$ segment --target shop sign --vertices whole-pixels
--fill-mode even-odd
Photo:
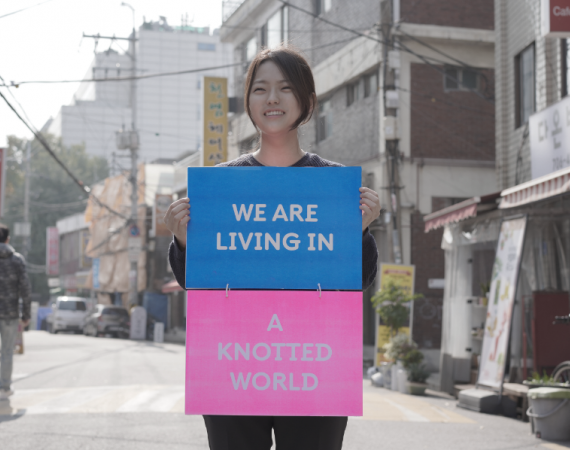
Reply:
[[[403,288],[407,294],[414,294],[415,278],[415,266],[411,265],[385,264],[381,264],[380,273],[380,290],[385,287],[388,283],[392,283]],[[376,359],[375,363],[378,367],[382,362],[388,361],[385,355],[384,345],[390,343],[390,330],[388,326],[382,323],[381,318],[378,326],[376,338]],[[410,308],[410,317],[405,325],[399,329],[399,333],[411,336],[411,321],[414,309]]]
[[[46,274],[49,276],[55,276],[59,275],[59,235],[57,227],[46,227]]]
[[[561,38],[570,37],[570,0],[541,0],[541,33],[543,37]]]
[[[186,376],[185,414],[319,416],[361,416],[363,409],[362,384],[362,292],[316,291],[261,291],[190,290],[187,295]]]
[[[559,102],[531,116],[529,120],[530,154],[531,152],[531,172],[532,180],[565,168],[570,167],[570,97],[567,97]]]
[[[509,340],[512,314],[515,297],[526,226],[526,217],[506,221],[502,222],[495,261],[493,267],[486,320],[485,325],[478,380],[478,384],[496,388],[501,386],[504,376]]]
[[[204,140],[203,149],[203,166],[213,166],[227,160],[228,111],[227,78],[204,77],[204,91],[203,132]]]
[[[362,286],[362,215],[359,207],[361,176],[361,167],[331,168],[224,167],[220,168],[188,168],[188,194],[191,206],[191,219],[187,228],[187,244],[186,267],[186,287],[210,289],[220,288],[269,289],[318,289],[360,290]]]

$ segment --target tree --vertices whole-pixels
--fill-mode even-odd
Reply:
[[[400,328],[404,325],[409,316],[409,308],[406,306],[413,300],[424,297],[420,294],[410,294],[402,287],[396,284],[392,281],[390,281],[370,299],[385,324],[390,328],[390,337],[395,336]]]
[[[65,217],[85,210],[87,196],[73,181],[47,152],[40,143],[35,140],[31,142],[30,173],[30,201],[29,214],[31,225],[31,247],[26,260],[34,265],[45,265],[46,243],[46,227],[55,226],[57,221]],[[24,218],[24,200],[26,140],[13,136],[8,136],[8,161],[6,175],[6,202],[5,215],[2,219],[13,231],[15,222],[21,222]],[[44,136],[52,149],[76,177],[89,186],[107,177],[110,172],[106,158],[91,156],[87,154],[83,145],[79,145],[67,147],[62,145],[61,139],[50,135]],[[49,295],[46,275],[42,273],[30,273],[33,292],[45,296]],[[22,248],[23,238],[12,236],[11,243],[19,252]]]

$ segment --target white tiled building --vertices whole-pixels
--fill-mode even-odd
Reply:
[[[230,96],[233,88],[231,68],[186,74],[156,77],[137,80],[137,127],[140,137],[140,159],[147,162],[158,159],[178,159],[179,156],[200,150],[202,137],[201,107],[202,99],[202,77],[207,76],[228,77]],[[111,81],[107,82],[86,82],[80,85],[71,105],[63,106],[47,131],[62,137],[65,146],[84,143],[89,154],[106,157],[115,170],[129,165],[128,158],[113,158],[113,152],[122,153],[116,151],[115,132],[123,126],[130,128],[131,118],[130,81]],[[170,27],[164,19],[159,22],[146,22],[137,30],[137,76],[227,65],[232,63],[232,44],[221,43],[216,30],[211,35],[208,28],[182,27]],[[111,50],[97,53],[85,78],[101,78],[130,77],[132,72],[130,55]]]

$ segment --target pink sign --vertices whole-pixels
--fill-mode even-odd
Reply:
[[[363,411],[362,376],[362,292],[323,291],[320,296],[318,291],[230,291],[227,298],[224,290],[189,290],[187,299],[186,376],[185,414],[240,415],[345,416],[361,416]]]

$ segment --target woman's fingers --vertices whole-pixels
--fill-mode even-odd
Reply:
[[[360,187],[360,208],[363,212],[362,217],[362,227],[363,231],[379,216],[381,207],[380,206],[380,201],[377,193],[371,189],[364,187]]]
[[[181,246],[185,247],[186,243],[186,227],[190,219],[190,209],[189,198],[185,197],[173,202],[169,207],[164,217],[164,221],[168,229],[175,235],[178,242]]]

